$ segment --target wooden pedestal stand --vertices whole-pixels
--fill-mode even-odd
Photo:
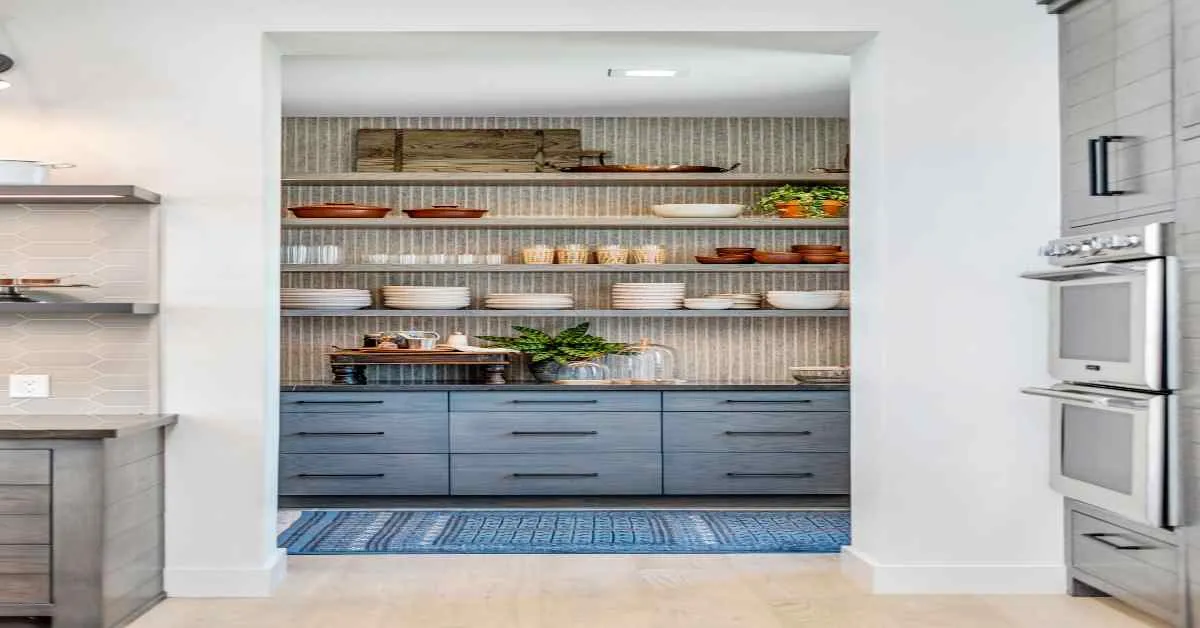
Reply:
[[[334,384],[353,384],[362,385],[367,383],[366,366],[379,365],[461,365],[482,367],[484,384],[505,384],[507,370],[511,363],[511,354],[503,353],[471,353],[448,350],[401,350],[339,350],[329,354],[330,364],[334,377]]]

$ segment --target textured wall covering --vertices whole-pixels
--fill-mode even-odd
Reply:
[[[154,318],[112,315],[77,316],[0,314],[0,414],[29,413],[112,413],[157,411],[157,326]],[[95,289],[49,290],[37,293],[53,299],[96,301],[157,301],[157,227],[155,210],[134,206],[39,206],[0,205],[0,275],[70,276],[69,282],[93,285]],[[52,397],[45,399],[9,399],[7,390],[9,373],[34,373],[51,375]]]
[[[581,128],[585,147],[608,149],[613,163],[672,162],[730,165],[739,161],[747,172],[804,172],[813,167],[841,165],[848,141],[848,123],[843,119],[687,118],[668,119],[550,118],[542,119],[388,118],[289,118],[284,121],[284,172],[292,173],[352,171],[353,134],[359,128]],[[632,341],[645,336],[680,350],[680,376],[691,380],[759,382],[787,380],[787,365],[846,364],[849,358],[848,319],[673,319],[650,316],[638,319],[592,319],[594,331],[609,338]],[[846,243],[846,232],[767,229],[727,231],[696,229],[658,230],[559,229],[326,229],[287,229],[284,244],[340,244],[348,263],[360,262],[370,253],[500,253],[514,262],[521,247],[531,244],[665,244],[671,263],[687,263],[718,246],[751,246],[785,251],[790,244],[818,242]],[[648,214],[648,205],[666,202],[749,202],[768,188],[759,186],[717,187],[663,186],[319,186],[285,188],[284,206],[316,201],[350,200],[402,209],[449,201],[491,210],[493,215],[624,216]],[[618,272],[589,274],[421,273],[288,273],[283,276],[284,287],[343,287],[376,288],[385,285],[468,285],[477,299],[491,292],[572,291],[580,308],[607,307],[608,286],[615,281],[686,281],[689,295],[774,289],[843,289],[847,274],[812,274],[788,272],[691,274]],[[577,323],[577,319],[502,319],[284,318],[282,333],[282,371],[284,380],[324,380],[330,374],[323,354],[331,345],[354,346],[363,332],[407,328],[472,334],[506,334],[513,323],[556,330]],[[452,369],[380,368],[370,376],[382,381],[410,381],[434,378],[465,379],[466,373]]]

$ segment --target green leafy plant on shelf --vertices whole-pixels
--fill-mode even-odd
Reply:
[[[586,322],[561,331],[555,337],[541,330],[520,326],[512,326],[520,334],[514,337],[498,336],[478,336],[478,338],[492,343],[496,346],[516,350],[528,356],[530,370],[539,381],[552,381],[557,366],[580,360],[592,360],[611,354],[626,353],[630,351],[630,346],[624,343],[615,343],[600,337],[588,334],[590,323]]]
[[[801,186],[783,185],[763,195],[750,207],[753,214],[774,214],[781,211],[780,205],[792,205],[793,209],[788,212],[789,217],[821,218],[834,216],[826,205],[826,201],[842,203],[842,210],[849,199],[848,187],[844,186]]]

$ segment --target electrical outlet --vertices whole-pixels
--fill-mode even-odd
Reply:
[[[9,398],[46,398],[50,396],[50,375],[17,374],[9,374]]]

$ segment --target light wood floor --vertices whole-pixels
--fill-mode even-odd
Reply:
[[[440,556],[345,556],[291,557],[288,580],[274,598],[230,600],[169,599],[133,624],[131,628],[556,628],[771,628],[794,627],[871,628],[1136,628],[1161,625],[1110,601],[1059,596],[868,596],[841,577],[837,557],[785,555],[637,556],[444,555]]]

